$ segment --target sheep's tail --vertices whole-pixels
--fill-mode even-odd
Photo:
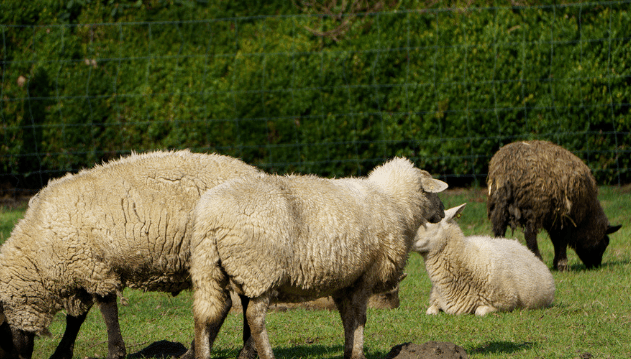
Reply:
[[[228,289],[229,279],[221,264],[219,253],[217,249],[215,233],[202,233],[203,238],[195,238],[197,245],[191,254],[191,275],[194,291],[194,301],[193,310],[196,322],[211,323],[222,322],[229,310],[232,304]]]

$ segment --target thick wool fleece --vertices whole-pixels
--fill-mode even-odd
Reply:
[[[553,278],[547,266],[525,247],[515,240],[485,236],[470,236],[466,237],[450,215],[451,210],[447,210],[445,219],[438,224],[429,224],[419,230],[414,249],[423,255],[427,272],[432,284],[428,314],[436,314],[440,309],[450,314],[458,314],[473,313],[481,315],[494,311],[511,311],[517,308],[539,308],[548,306],[553,302],[555,287]]]
[[[597,184],[589,168],[581,159],[562,147],[546,141],[522,141],[509,144],[503,147],[494,155],[489,164],[487,213],[492,223],[495,236],[503,237],[508,225],[514,230],[518,225],[524,229],[528,247],[540,257],[535,236],[542,228],[548,232],[555,247],[554,268],[564,269],[567,265],[566,246],[573,248],[587,267],[599,266],[604,252],[609,243],[608,234],[615,232],[618,228],[611,226],[597,198],[598,192]]]
[[[188,267],[190,238],[192,231],[192,210],[203,192],[227,180],[246,175],[256,176],[259,172],[253,167],[233,158],[217,155],[194,154],[188,151],[156,152],[131,156],[52,181],[33,198],[25,215],[0,250],[0,300],[7,320],[13,328],[43,334],[55,313],[63,307],[72,315],[80,315],[89,309],[94,297],[120,292],[125,287],[176,293],[190,286]]]
[[[313,176],[268,176],[254,180],[246,179],[233,181],[210,190],[199,200],[195,215],[195,232],[192,243],[191,273],[196,291],[195,312],[206,318],[215,318],[221,314],[227,299],[223,288],[229,280],[237,291],[249,297],[257,297],[276,290],[280,301],[297,301],[334,294],[348,287],[364,287],[368,293],[385,291],[396,285],[403,269],[417,228],[429,218],[436,222],[443,216],[443,207],[437,195],[423,190],[423,180],[432,180],[429,174],[416,168],[407,159],[395,159],[376,169],[366,178],[336,179],[324,179]],[[218,211],[208,209],[220,206]]]

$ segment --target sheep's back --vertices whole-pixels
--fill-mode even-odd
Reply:
[[[35,238],[31,254],[45,270],[54,287],[74,285],[85,288],[90,292],[102,294],[126,286],[175,292],[190,286],[186,273],[188,257],[189,238],[192,231],[191,216],[195,203],[203,191],[231,177],[258,172],[252,167],[226,156],[194,154],[186,151],[134,155],[55,180],[40,192],[27,212],[20,230],[27,236]]]
[[[199,215],[207,231],[216,233],[218,251],[222,266],[238,289],[249,296],[257,296],[272,288],[283,292],[283,300],[291,300],[292,296],[306,298],[330,294],[336,290],[347,287],[367,273],[372,276],[395,277],[391,267],[403,268],[409,243],[397,236],[396,215],[381,209],[389,206],[388,201],[360,180],[349,181],[323,179],[311,176],[270,176],[256,180],[239,180],[217,187],[203,196],[198,207],[213,207],[221,203],[220,211],[205,211]],[[381,265],[386,255],[395,256],[400,263]],[[196,232],[201,224],[196,223]]]
[[[555,225],[562,227],[570,221],[577,223],[582,221],[597,195],[597,186],[589,168],[577,157],[560,146],[544,141],[514,142],[503,147],[494,155],[489,164],[489,172],[487,182],[489,189],[488,207],[490,216],[493,208],[503,208],[509,212],[512,227],[529,224],[537,228],[549,228]]]
[[[547,306],[552,302],[554,291],[554,280],[547,267],[526,248],[514,240],[484,236],[471,236],[459,238],[451,237],[446,246],[438,253],[430,254],[426,262],[426,267],[434,288],[438,292],[442,309],[451,314],[473,313],[478,306],[491,305],[503,311],[509,311],[519,307],[532,308]]]
[[[465,238],[476,246],[480,253],[485,253],[489,264],[489,283],[498,288],[497,293],[503,293],[494,300],[509,303],[514,307],[506,309],[512,309],[516,307],[531,308],[537,308],[547,306],[551,304],[555,290],[553,277],[546,265],[529,250],[516,240],[501,238],[495,238],[487,236],[473,236]]]

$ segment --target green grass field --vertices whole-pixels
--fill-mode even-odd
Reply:
[[[369,310],[365,336],[365,354],[370,359],[382,358],[395,345],[407,342],[421,344],[430,340],[452,342],[463,347],[471,358],[583,358],[588,352],[595,358],[631,358],[631,252],[631,187],[602,187],[599,197],[612,224],[623,224],[622,229],[611,236],[611,243],[605,254],[602,268],[586,271],[573,251],[568,251],[571,272],[553,272],[556,283],[556,293],[553,306],[548,309],[491,314],[485,317],[448,315],[428,316],[424,314],[427,308],[430,285],[420,256],[414,253],[410,256],[407,269],[408,276],[401,284],[401,307],[394,310]],[[175,297],[161,293],[145,293],[127,289],[124,294],[130,305],[120,307],[120,322],[129,353],[137,352],[155,341],[164,340],[179,342],[188,347],[193,334],[190,291]],[[269,312],[266,325],[277,358],[337,358],[343,355],[343,331],[338,312],[294,310],[285,312]],[[490,234],[490,224],[487,219],[484,189],[451,190],[441,196],[447,208],[467,202],[460,224],[466,234]],[[107,357],[106,330],[99,311],[93,308],[81,331],[75,347],[75,358]],[[230,313],[214,346],[213,358],[236,357],[241,345],[241,314]],[[52,336],[36,339],[34,358],[49,358],[60,339],[64,328],[64,314],[59,312],[50,328]],[[9,237],[11,230],[26,208],[10,209],[2,208],[0,215],[0,243]],[[552,244],[545,234],[539,234],[539,243],[545,263],[551,268],[553,253]],[[521,229],[512,234],[509,229],[506,236],[524,239]]]

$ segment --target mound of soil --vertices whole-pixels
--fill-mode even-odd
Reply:
[[[406,343],[394,346],[384,359],[464,359],[469,358],[463,348],[452,343],[446,342],[440,342],[430,341],[421,345],[410,343]]]
[[[129,355],[128,358],[177,358],[184,354],[188,350],[182,343],[163,340],[160,341],[156,341],[140,351]]]

